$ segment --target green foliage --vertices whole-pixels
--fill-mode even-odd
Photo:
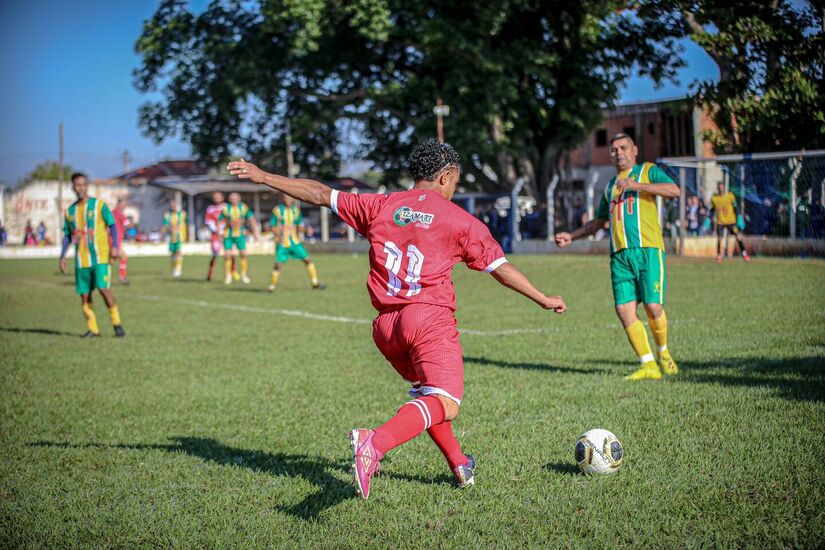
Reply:
[[[204,283],[207,256],[186,257],[182,281],[169,278],[167,258],[131,258],[130,285],[114,287],[128,337],[114,339],[103,302],[94,298],[103,337],[91,342],[78,337],[86,330],[70,277],[56,276],[54,260],[0,261],[0,545],[4,547],[347,548],[629,547],[634,548],[822,548],[825,543],[822,434],[825,430],[825,293],[819,291],[825,272],[823,262],[767,259],[711,265],[705,260],[669,260],[668,287],[669,344],[683,372],[656,384],[628,384],[621,377],[637,365],[613,309],[607,257],[516,257],[511,259],[544,289],[565,295],[571,310],[560,318],[501,287],[491,277],[459,267],[455,270],[459,328],[477,331],[462,334],[466,382],[464,403],[454,425],[459,442],[479,460],[475,487],[457,490],[444,460],[426,435],[388,453],[366,503],[355,496],[350,480],[347,429],[382,424],[406,399],[406,386],[373,345],[369,321],[374,315],[364,288],[367,256],[313,255],[328,289],[323,296],[311,290],[301,263],[286,265],[275,296],[265,293],[272,258],[250,258],[251,287]],[[585,479],[573,464],[573,443],[582,432],[595,426],[613,430],[626,446],[627,459],[617,476]],[[295,310],[365,321],[353,325],[294,316]]]
[[[143,130],[158,141],[179,133],[201,158],[217,163],[236,151],[262,159],[283,148],[285,119],[291,120],[297,161],[312,174],[337,170],[341,143],[355,132],[364,146],[353,154],[373,161],[391,183],[403,174],[403,160],[414,142],[435,134],[433,107],[438,96],[452,107],[445,136],[467,157],[466,167],[487,187],[509,188],[518,176],[527,177],[528,189],[535,193],[548,182],[561,151],[580,142],[600,120],[602,108],[611,105],[632,69],[660,81],[672,77],[679,62],[676,43],[665,24],[637,19],[632,12],[616,12],[623,2],[598,0],[580,2],[495,0],[488,2],[362,0],[344,3],[328,0],[247,3],[216,1],[197,17],[189,12],[183,0],[164,0],[135,45],[143,63],[135,73],[137,88],[144,92],[162,91],[162,99],[146,103],[140,112]],[[480,169],[487,163],[499,176],[497,183],[489,181]]]
[[[809,2],[793,2],[789,0],[720,2],[704,1],[653,1],[641,3],[639,15],[645,18],[670,18],[674,34],[688,36],[705,50],[719,66],[721,79],[717,82],[700,82],[697,88],[697,99],[712,112],[716,128],[707,134],[718,153],[810,149],[825,147],[825,40],[822,9]]]
[[[27,182],[39,180],[59,180],[61,172],[59,163],[56,161],[48,160],[38,164],[33,170],[32,172],[23,178],[23,181]],[[63,172],[63,180],[68,182],[70,175],[75,171],[69,166],[64,164],[62,174]]]

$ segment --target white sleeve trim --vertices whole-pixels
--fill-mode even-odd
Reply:
[[[491,273],[503,264],[508,262],[508,261],[505,257],[501,257],[492,262],[484,271],[488,273]]]
[[[338,215],[338,206],[337,204],[339,192],[338,190],[332,190],[330,198],[330,206],[332,211],[337,215]]]

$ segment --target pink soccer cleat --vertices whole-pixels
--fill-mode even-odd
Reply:
[[[353,459],[353,477],[356,490],[359,496],[365,499],[369,498],[371,477],[379,472],[380,468],[380,462],[381,457],[373,445],[373,441],[374,431],[365,429],[353,429],[349,435]]]

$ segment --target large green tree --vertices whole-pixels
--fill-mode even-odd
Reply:
[[[233,153],[244,153],[283,170],[285,131],[289,120],[296,158],[304,170],[321,177],[336,173],[342,152],[372,160],[390,182],[402,174],[402,163],[413,142],[435,134],[433,107],[438,96],[452,107],[445,136],[465,155],[468,170],[483,187],[509,189],[518,177],[525,177],[529,191],[539,194],[555,170],[561,152],[581,142],[600,121],[602,109],[611,105],[631,72],[647,74],[660,81],[671,76],[680,63],[670,21],[643,20],[619,1],[585,0],[580,2],[520,0],[402,2],[398,0],[262,0],[258,3],[215,1],[200,15],[190,13],[184,0],[164,0],[135,45],[143,61],[135,73],[138,90],[159,96],[141,108],[141,125],[146,133],[159,141],[176,133],[188,140],[199,157],[217,164]]]
[[[650,0],[637,3],[638,15],[642,19],[669,21],[672,35],[689,37],[706,51],[718,66],[720,73],[719,81],[699,82],[696,97],[712,114],[717,129],[707,133],[717,152],[750,152],[823,148],[825,143],[825,33],[822,2],[778,0],[717,2],[709,0]]]

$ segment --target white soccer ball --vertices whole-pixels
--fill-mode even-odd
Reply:
[[[587,474],[608,474],[617,472],[623,462],[624,452],[622,444],[612,432],[602,429],[592,429],[581,435],[575,444],[575,459],[581,471]]]

